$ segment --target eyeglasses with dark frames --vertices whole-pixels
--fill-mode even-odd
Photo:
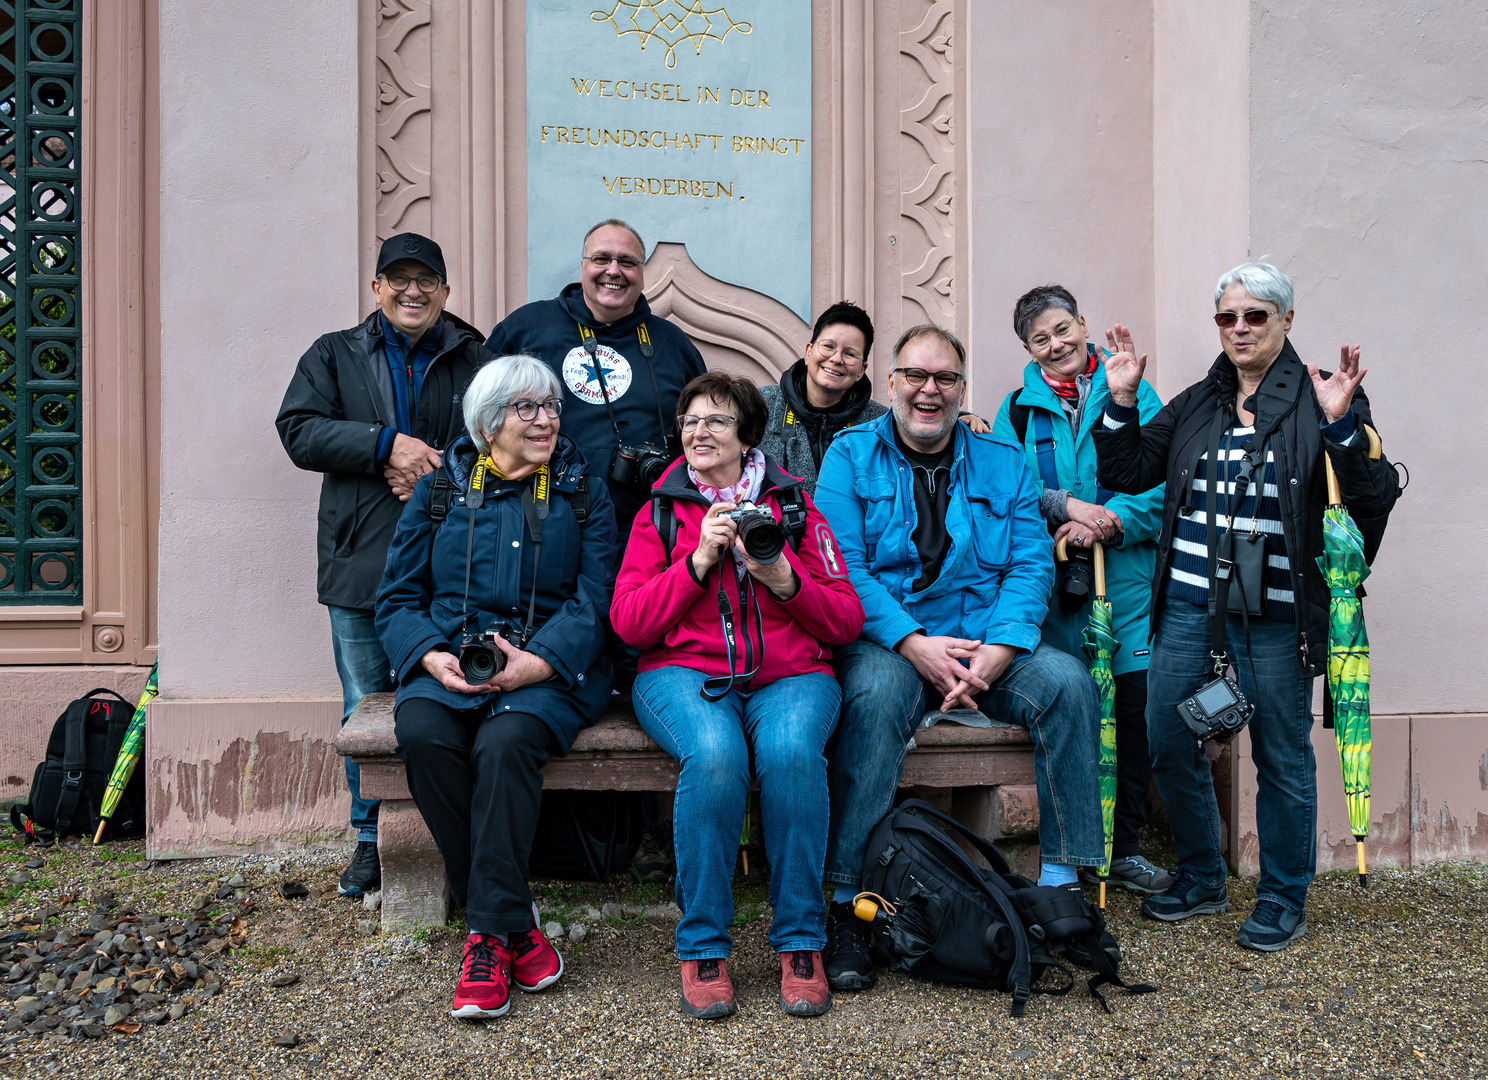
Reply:
[[[540,402],[530,399],[520,399],[510,403],[507,407],[513,409],[520,420],[528,422],[536,419],[539,407],[552,419],[557,419],[561,414],[564,402],[558,398],[550,398]]]
[[[1257,327],[1265,325],[1272,316],[1273,312],[1263,309],[1248,309],[1243,314],[1244,321],[1248,326]],[[1229,311],[1216,313],[1213,318],[1217,326],[1224,329],[1233,328],[1242,316],[1240,313]]]
[[[964,377],[960,373],[943,370],[932,373],[920,368],[895,367],[891,371],[901,375],[910,388],[919,388],[932,378],[939,389],[948,390],[954,387]]]
[[[621,255],[617,256],[602,252],[591,255],[582,256],[583,260],[588,261],[597,268],[603,269],[614,263],[618,264],[624,270],[633,270],[642,265],[640,260],[628,255]]]
[[[710,433],[721,434],[737,423],[737,418],[721,414],[713,414],[703,417],[685,414],[678,417],[678,425],[681,432],[685,434],[694,432],[699,424],[703,424]]]
[[[437,275],[425,274],[414,276],[398,272],[383,274],[382,277],[395,292],[401,292],[407,289],[410,283],[415,283],[420,291],[427,294],[435,291],[444,283]]]

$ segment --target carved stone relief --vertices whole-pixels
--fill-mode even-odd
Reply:
[[[899,34],[900,114],[900,223],[897,231],[905,325],[928,321],[951,327],[957,326],[956,281],[956,121],[953,0],[935,0],[917,23]],[[904,14],[910,17],[921,4],[906,4]]]
[[[376,205],[375,224],[377,242],[403,231],[430,232],[432,136],[431,117],[431,0],[373,0],[377,7],[375,82],[376,149],[375,162]]]

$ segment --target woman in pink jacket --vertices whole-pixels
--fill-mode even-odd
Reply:
[[[819,1016],[832,1005],[820,954],[825,942],[822,880],[829,814],[824,748],[837,723],[841,694],[830,667],[831,646],[856,639],[865,618],[829,527],[797,479],[785,474],[757,448],[767,420],[767,406],[753,383],[722,372],[710,372],[691,381],[679,397],[678,423],[686,459],[674,463],[653,489],[652,505],[637,516],[616,585],[610,617],[624,640],[643,649],[633,693],[638,720],[647,733],[682,765],[674,810],[682,1012],[699,1019],[718,1019],[737,1011],[725,963],[731,949],[732,874],[749,784],[751,751],[760,790],[774,920],[769,940],[781,958],[781,1005],[790,1015]]]

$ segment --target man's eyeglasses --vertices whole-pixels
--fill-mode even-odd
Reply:
[[[1242,314],[1246,325],[1253,327],[1260,327],[1267,323],[1272,313],[1264,309],[1249,309]],[[1217,326],[1224,329],[1233,328],[1242,316],[1235,312],[1228,311],[1216,313],[1213,318]]]
[[[938,389],[948,390],[954,387],[963,377],[960,373],[944,370],[932,373],[920,368],[897,367],[892,369],[894,373],[901,375],[908,386],[912,388],[918,388],[923,386],[932,377]]]
[[[508,407],[514,410],[520,420],[529,422],[536,419],[539,407],[544,411],[549,418],[557,419],[562,411],[563,403],[561,399],[555,398],[550,398],[541,402],[529,399],[521,399],[510,403]]]
[[[395,292],[405,291],[411,282],[416,284],[420,291],[427,294],[436,291],[442,283],[441,279],[435,275],[425,275],[411,276],[407,274],[394,272],[383,275],[384,279]]]
[[[824,359],[840,354],[846,361],[856,364],[862,362],[865,357],[854,349],[840,346],[835,342],[829,339],[815,341],[811,344]]]
[[[612,263],[618,264],[620,268],[628,271],[633,270],[642,265],[640,260],[628,255],[615,256],[607,253],[597,253],[581,257],[586,261],[588,261],[597,268],[606,268]]]
[[[678,425],[682,433],[686,434],[694,432],[701,423],[711,434],[721,434],[727,431],[729,427],[737,423],[737,418],[721,414],[713,414],[705,417],[701,417],[690,415],[682,415],[678,417]]]

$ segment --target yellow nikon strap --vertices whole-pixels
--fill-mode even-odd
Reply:
[[[467,501],[470,508],[477,508],[483,504],[483,491],[487,473],[500,480],[510,479],[496,467],[488,453],[480,456],[471,474],[470,485]],[[531,497],[539,518],[545,519],[549,514],[551,495],[551,472],[549,463],[544,462],[532,476]]]
[[[595,366],[595,374],[600,386],[602,396],[616,435],[617,447],[624,444],[611,403],[607,385],[597,351],[597,340],[592,329],[581,322],[576,321],[582,344]],[[654,347],[644,320],[636,328],[641,353],[645,360],[653,387],[653,392],[659,423],[658,433],[663,442],[667,441],[668,425],[661,407],[661,395],[653,361]]]
[[[796,422],[793,411],[788,408],[785,413],[784,422],[787,425],[794,426]]]

